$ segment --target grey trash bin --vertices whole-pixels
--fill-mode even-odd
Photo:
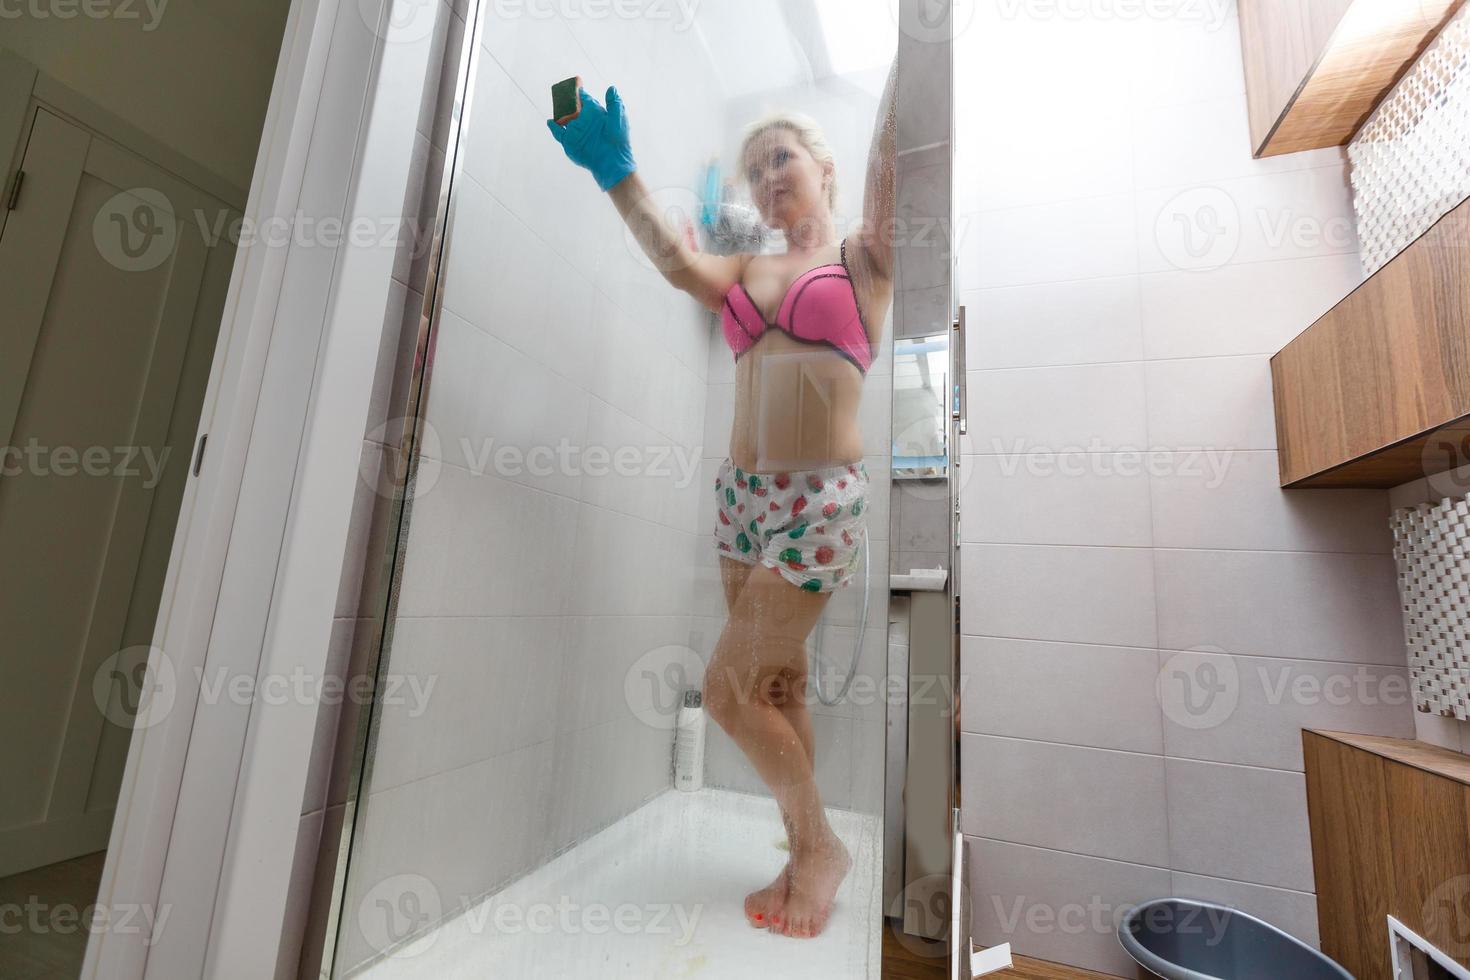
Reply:
[[[1126,952],[1140,965],[1140,978],[1160,977],[1169,980],[1354,980],[1353,976],[1326,956],[1266,922],[1242,912],[1204,902],[1173,898],[1150,901],[1134,908],[1118,926],[1118,937]]]

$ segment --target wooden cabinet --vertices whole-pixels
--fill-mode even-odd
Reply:
[[[1470,463],[1470,204],[1467,200],[1271,359],[1282,486],[1387,488]]]
[[[1260,157],[1346,144],[1385,95],[1465,0],[1239,0],[1239,15],[1253,153]]]
[[[1309,817],[1322,949],[1360,980],[1392,980],[1386,918],[1390,914],[1469,968],[1470,940],[1463,917],[1470,906],[1470,757],[1412,740],[1307,730],[1303,735]]]

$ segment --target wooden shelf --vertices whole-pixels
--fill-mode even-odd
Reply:
[[[1467,200],[1444,218],[1271,359],[1282,487],[1388,488],[1470,463],[1470,204]]]
[[[1470,787],[1470,756],[1418,740],[1321,730],[1308,730],[1310,734],[1335,741],[1378,756],[1389,761],[1414,768]]]
[[[1465,0],[1239,0],[1239,14],[1253,152],[1260,157],[1347,144],[1382,99]]]
[[[1303,735],[1305,777],[1322,950],[1361,980],[1392,980],[1384,917],[1391,914],[1465,966],[1470,966],[1462,926],[1455,918],[1470,894],[1470,790],[1463,756],[1410,740],[1307,731]]]

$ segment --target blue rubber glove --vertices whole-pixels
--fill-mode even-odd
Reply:
[[[615,87],[610,85],[606,92],[607,106],[603,106],[583,88],[580,92],[582,107],[579,115],[564,126],[551,119],[547,120],[547,126],[573,162],[591,171],[601,189],[606,192],[637,169],[631,151],[628,123],[623,102]]]

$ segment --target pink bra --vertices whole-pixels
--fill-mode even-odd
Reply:
[[[816,267],[802,274],[789,288],[780,306],[774,323],[767,323],[743,284],[737,283],[726,293],[722,315],[723,334],[736,358],[754,346],[768,328],[774,327],[803,342],[829,345],[852,362],[865,374],[873,361],[871,346],[846,263],[846,239],[842,243],[842,263]]]

